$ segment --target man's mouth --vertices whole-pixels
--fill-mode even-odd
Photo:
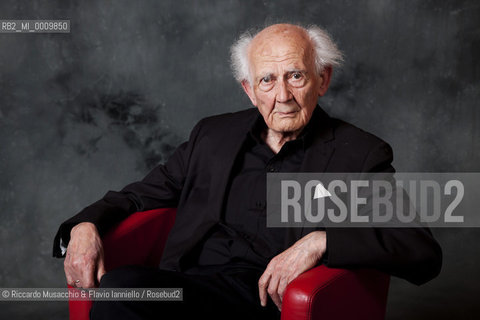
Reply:
[[[282,112],[278,111],[275,113],[281,117],[294,117],[298,111],[286,111]]]

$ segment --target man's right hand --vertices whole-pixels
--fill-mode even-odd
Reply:
[[[104,266],[104,254],[102,241],[94,224],[88,222],[84,222],[77,225],[71,230],[70,239],[64,264],[65,273],[68,284],[75,287],[90,288],[96,287],[100,281],[101,277],[106,273]]]

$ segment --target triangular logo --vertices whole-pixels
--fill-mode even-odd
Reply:
[[[313,198],[316,199],[320,198],[329,197],[331,196],[330,192],[325,188],[321,182],[315,187],[314,196]]]

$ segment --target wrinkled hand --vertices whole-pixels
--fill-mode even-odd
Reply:
[[[273,258],[268,265],[264,273],[260,278],[258,283],[260,300],[262,306],[266,306],[268,293],[280,311],[281,309],[282,301],[287,285],[303,272],[310,269],[316,265],[326,251],[326,231],[313,231],[299,240],[289,248]]]
[[[72,228],[70,241],[67,250],[67,254],[64,263],[64,267],[67,283],[72,286],[86,288],[94,288],[100,281],[101,277],[105,274],[103,245],[95,225],[88,223],[81,223]]]

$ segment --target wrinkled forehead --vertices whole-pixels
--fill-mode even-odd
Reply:
[[[303,29],[293,26],[281,26],[273,26],[263,30],[252,41],[249,52],[250,60],[254,65],[261,63],[268,62],[273,63],[278,62],[282,62],[286,60],[301,60],[310,68],[314,51],[311,42],[306,33]]]

